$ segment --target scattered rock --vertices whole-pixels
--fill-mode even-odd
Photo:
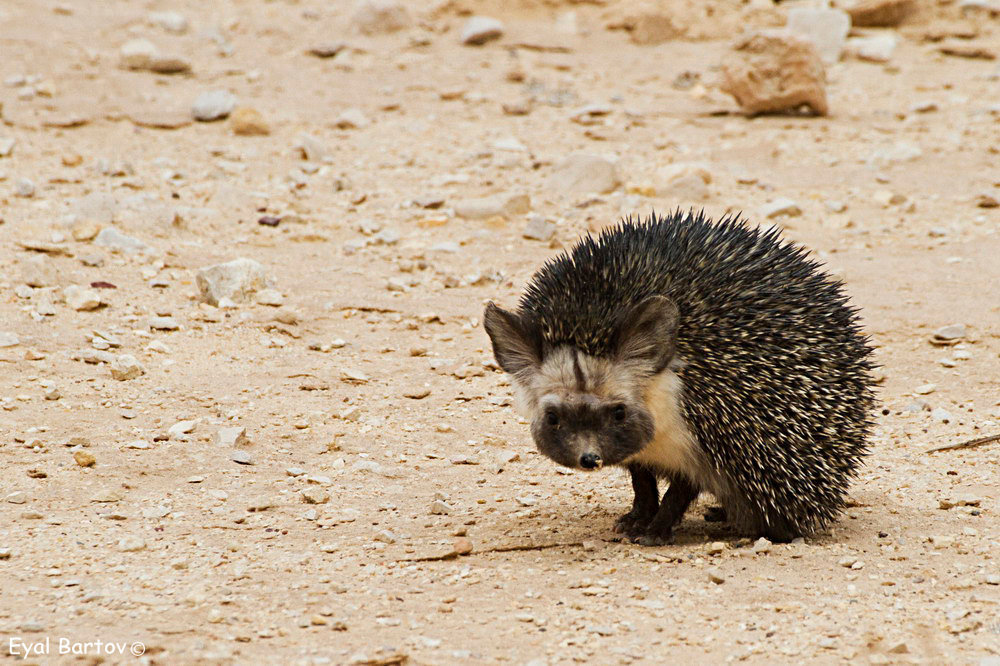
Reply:
[[[184,34],[188,29],[188,21],[185,16],[177,12],[169,11],[153,12],[148,15],[148,20],[150,24],[155,25],[168,32],[176,34]]]
[[[372,35],[390,33],[409,27],[413,22],[408,11],[398,0],[362,0],[357,3],[355,13],[352,18],[352,24],[355,29],[365,35]]]
[[[715,584],[722,584],[725,582],[725,578],[721,571],[718,568],[713,567],[706,569],[706,574],[709,581]]]
[[[446,502],[442,500],[435,500],[432,504],[430,512],[433,515],[449,515],[452,511],[452,507]]]
[[[940,328],[933,332],[931,342],[934,344],[953,344],[965,338],[968,334],[966,325],[960,324],[952,324]]]
[[[18,345],[20,341],[19,337],[15,334],[11,332],[0,332],[0,348],[10,347]]]
[[[220,89],[202,92],[195,100],[191,109],[191,115],[196,121],[209,122],[227,118],[233,111],[237,102],[236,97],[228,91]]]
[[[77,285],[71,285],[63,291],[64,298],[68,306],[77,311],[89,311],[97,309],[103,304],[100,295],[95,290],[81,287]]]
[[[454,203],[455,214],[460,217],[468,219],[486,219],[499,216],[508,217],[528,213],[531,208],[530,198],[527,194],[517,193],[508,193],[479,198],[459,200]]]
[[[787,216],[792,217],[801,215],[802,211],[798,204],[794,200],[784,197],[780,197],[769,202],[760,208],[760,214],[766,219],[770,219],[782,216]]]
[[[708,185],[714,180],[708,164],[697,162],[680,162],[666,165],[657,170],[656,195],[679,203],[703,201],[709,199],[709,190]]]
[[[149,319],[148,324],[151,330],[174,331],[179,329],[180,325],[175,318],[168,316],[154,316]]]
[[[348,45],[344,42],[330,42],[326,43],[318,44],[308,49],[308,53],[319,58],[331,58],[335,56],[345,49]]]
[[[254,461],[251,455],[247,451],[238,449],[231,452],[230,459],[238,464],[245,465],[253,465]]]
[[[862,37],[854,37],[847,40],[846,50],[858,58],[872,62],[881,63],[890,62],[899,38],[894,34],[886,32],[886,33]]]
[[[792,112],[806,105],[816,115],[827,115],[828,109],[825,87],[825,70],[820,55],[811,42],[786,32],[773,30],[754,34],[736,44],[736,53],[727,58],[723,64],[721,91],[732,94],[745,114],[752,115],[765,113]]]
[[[853,26],[860,27],[894,27],[905,21],[913,12],[916,8],[916,0],[862,0],[852,3],[845,8],[850,16]]]
[[[122,552],[137,552],[145,550],[147,546],[146,542],[140,538],[136,537],[126,537],[118,541],[118,549]]]
[[[526,226],[522,232],[522,237],[531,240],[546,242],[552,239],[555,234],[557,228],[555,223],[540,215],[531,215]]]
[[[256,293],[255,298],[255,302],[260,305],[275,307],[281,307],[284,303],[284,297],[279,290],[268,288],[267,289],[263,289]]]
[[[76,464],[81,467],[92,467],[96,465],[96,460],[95,456],[88,452],[81,449],[74,452],[73,455]]]
[[[240,136],[265,136],[270,134],[270,126],[259,111],[253,108],[247,107],[239,107],[234,110],[230,116],[230,124],[234,134]]]
[[[36,187],[32,181],[26,178],[19,178],[15,184],[15,194],[21,197],[28,198],[33,197],[36,191]]]
[[[123,68],[137,70],[146,69],[150,63],[158,54],[158,49],[152,42],[146,39],[138,38],[127,41],[120,49],[120,62]]]
[[[473,16],[466,21],[461,31],[461,42],[466,45],[481,45],[487,42],[498,39],[502,36],[504,28],[503,24],[498,20],[490,17],[482,16]]]
[[[666,9],[662,8],[662,3],[644,5],[633,14],[626,17],[623,23],[628,30],[630,40],[634,43],[640,45],[657,45],[683,36],[685,30]]]
[[[473,550],[473,543],[466,537],[457,537],[453,543],[452,552],[460,556],[469,555]]]
[[[840,9],[803,7],[792,7],[788,12],[787,28],[791,33],[809,40],[816,48],[825,64],[833,64],[840,60],[851,25],[850,15]]]
[[[121,381],[126,381],[135,379],[145,374],[145,370],[134,356],[127,354],[122,354],[115,358],[110,367],[110,372],[113,379]]]
[[[122,233],[113,227],[104,227],[96,236],[94,240],[94,244],[112,249],[114,251],[121,252],[126,254],[149,253],[153,250],[149,245],[137,239]]]
[[[184,436],[192,432],[199,423],[199,419],[193,419],[180,421],[169,427],[167,431],[169,439],[174,440],[181,440],[186,439]]]
[[[375,541],[381,542],[389,544],[395,543],[399,538],[392,532],[389,530],[385,529],[380,531],[374,536]]]
[[[772,547],[772,543],[764,537],[762,537],[753,543],[753,552],[756,554],[765,554],[770,552]]]
[[[367,116],[359,108],[351,108],[344,111],[335,118],[333,125],[339,129],[362,129],[368,127],[371,123]]]
[[[241,426],[234,426],[219,429],[216,434],[214,445],[230,448],[247,447],[250,443],[246,433],[246,428]]]
[[[268,281],[261,264],[251,259],[240,258],[232,261],[203,268],[198,271],[196,281],[200,292],[201,300],[215,306],[226,300],[235,303],[247,303],[259,291],[268,287]]]
[[[330,498],[329,494],[325,489],[313,486],[302,489],[300,493],[305,503],[310,504],[323,504],[328,502]]]
[[[560,193],[566,196],[576,196],[594,193],[600,194],[611,192],[622,183],[617,164],[601,156],[582,153],[576,153],[567,157],[556,166],[548,181],[548,186],[553,193]]]

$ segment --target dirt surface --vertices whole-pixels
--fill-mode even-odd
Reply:
[[[995,60],[941,55],[934,39],[960,32],[988,54],[1000,50],[1000,22],[987,14],[964,20],[951,2],[894,32],[902,38],[887,64],[848,59],[827,68],[830,117],[745,117],[713,86],[737,29],[781,20],[783,9],[715,2],[717,22],[660,45],[637,45],[613,25],[618,4],[494,3],[481,6],[505,23],[503,37],[480,47],[462,46],[460,4],[410,5],[411,27],[390,34],[358,35],[346,2],[61,3],[13,0],[0,5],[1,138],[16,141],[0,166],[0,491],[0,653],[15,663],[35,643],[29,662],[135,663],[128,646],[142,642],[147,663],[724,663],[1000,663],[1000,444],[929,454],[928,448],[1000,432],[1000,208],[981,207],[1000,197],[1000,71]],[[703,497],[678,529],[677,544],[654,549],[613,541],[612,524],[632,499],[625,474],[564,472],[535,452],[479,323],[487,299],[511,305],[541,261],[622,216],[700,205],[713,215],[742,210],[753,223],[778,224],[844,278],[876,346],[884,378],[871,458],[854,487],[851,507],[832,529],[789,545],[754,543],[700,517],[711,500]],[[276,291],[257,301],[218,308],[199,302],[198,269],[242,257],[260,262]],[[615,161],[623,183],[606,194],[570,194],[552,189],[549,179],[565,157],[582,151]],[[269,125],[267,135],[234,135],[234,119],[192,123],[190,105],[208,90],[228,90]],[[161,74],[120,68],[119,48],[140,37],[191,65],[191,73]],[[702,163],[712,178],[705,192],[660,194],[659,168],[684,161]],[[531,210],[466,220],[454,212],[463,200],[497,193],[529,195]],[[133,254],[87,238],[110,226],[148,246]],[[149,11],[178,11],[190,24],[180,35],[146,20]],[[117,381],[106,360],[133,355],[145,374]],[[793,199],[802,213],[765,219],[761,211],[779,196]],[[73,284],[95,292],[103,304],[92,311],[72,308]],[[934,330],[957,323],[966,329],[947,345],[931,344]],[[341,41],[347,46],[332,59],[306,52]],[[530,223],[543,230],[555,231],[545,242],[521,236]],[[245,428],[247,441],[218,442],[234,428]],[[432,559],[471,546],[471,555]]]

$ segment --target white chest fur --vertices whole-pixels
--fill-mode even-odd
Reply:
[[[653,439],[647,446],[627,461],[647,465],[652,468],[672,472],[681,472],[693,479],[697,477],[700,466],[695,441],[683,417],[681,409],[682,381],[674,372],[668,369],[655,378],[648,388],[643,398],[654,419],[655,427]]]

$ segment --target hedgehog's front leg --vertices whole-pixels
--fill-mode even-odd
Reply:
[[[634,541],[639,544],[649,546],[655,546],[664,545],[672,541],[672,531],[674,526],[680,522],[689,506],[699,494],[700,490],[686,478],[681,475],[673,476],[668,489],[664,495],[658,511],[642,535]]]
[[[617,520],[614,529],[616,533],[634,536],[643,534],[659,509],[659,496],[656,477],[651,471],[637,464],[633,464],[628,467],[630,473],[634,495],[633,505],[632,509]]]

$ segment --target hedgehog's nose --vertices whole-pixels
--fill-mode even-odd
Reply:
[[[590,470],[597,469],[603,465],[603,461],[599,455],[589,452],[583,454],[580,459],[580,464],[582,468]]]

